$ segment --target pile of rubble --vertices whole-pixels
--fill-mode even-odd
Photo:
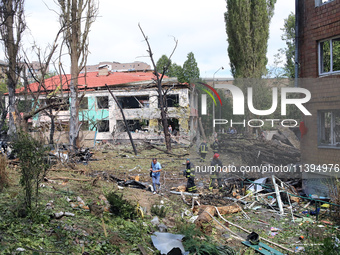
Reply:
[[[207,234],[213,233],[212,226],[221,229],[222,233],[227,233],[230,238],[238,241],[262,254],[284,254],[272,248],[275,247],[282,251],[292,253],[304,250],[303,235],[299,235],[293,242],[273,242],[272,238],[277,235],[282,235],[283,230],[280,225],[273,225],[273,222],[268,223],[270,218],[275,218],[278,223],[281,219],[285,220],[287,228],[291,224],[295,226],[305,224],[320,228],[326,227],[323,225],[332,225],[331,221],[323,220],[320,221],[320,217],[328,217],[331,211],[330,206],[340,206],[335,204],[331,203],[329,199],[318,198],[317,196],[307,196],[303,193],[301,182],[292,180],[285,182],[273,175],[270,177],[266,177],[253,181],[248,181],[248,185],[243,188],[236,189],[227,195],[217,190],[207,193],[201,190],[201,194],[192,194],[181,191],[173,194],[181,193],[184,203],[191,205],[190,221]],[[254,231],[264,225],[269,231],[268,236],[261,236]],[[234,218],[226,217],[223,215],[241,213],[241,215]],[[237,224],[231,221],[241,217],[245,218]],[[288,247],[295,244],[295,250]],[[246,222],[251,223],[250,225],[242,225]],[[255,235],[257,241],[251,240]],[[208,205],[206,201],[212,201]],[[264,219],[258,219],[261,215]],[[255,227],[254,223],[259,224]],[[269,242],[269,246],[265,244]]]
[[[227,153],[230,155],[241,155],[243,162],[248,165],[259,165],[263,164],[278,165],[283,165],[294,164],[300,161],[300,156],[301,156],[298,139],[294,133],[294,132],[289,129],[280,128],[277,134],[272,135],[271,140],[257,138],[241,135],[219,134],[220,151]]]

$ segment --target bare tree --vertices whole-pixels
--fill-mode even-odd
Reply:
[[[69,134],[69,141],[72,149],[76,148],[76,144],[79,133],[79,119],[78,114],[80,98],[78,96],[78,76],[81,70],[85,67],[88,53],[88,35],[90,31],[90,26],[95,20],[98,10],[97,4],[95,0],[58,0],[57,4],[60,8],[60,18],[59,18],[61,26],[66,28],[64,32],[64,39],[67,46],[71,61],[71,70],[70,93],[70,118],[69,123],[70,127]]]
[[[15,98],[15,90],[19,80],[20,67],[21,65],[17,64],[20,62],[19,55],[20,44],[23,33],[26,27],[24,16],[24,0],[1,0],[0,5],[0,32],[2,40],[4,45],[6,57],[8,61],[8,68],[6,72],[7,78],[7,85],[9,97],[9,103],[8,107],[9,117],[9,135],[12,136],[16,134],[15,115],[16,115]]]
[[[175,40],[175,46],[172,52],[169,57],[168,62],[164,67],[163,65],[163,69],[161,74],[158,72],[156,64],[153,58],[153,54],[148,38],[144,33],[139,23],[139,25],[138,25],[148,46],[148,50],[147,51],[151,60],[152,64],[154,68],[154,72],[156,79],[158,96],[159,98],[159,104],[161,112],[161,117],[163,128],[165,139],[167,151],[171,152],[171,139],[170,134],[168,129],[167,110],[166,98],[166,94],[168,90],[163,91],[162,85],[162,81],[166,72],[167,72],[171,64],[171,58],[175,51],[177,47],[178,42],[179,41]]]
[[[38,59],[39,75],[36,74],[29,62],[26,53],[25,56],[25,68],[27,68],[33,79],[38,85],[37,90],[33,91],[31,89],[26,75],[26,71],[23,72],[24,86],[26,100],[31,101],[31,105],[28,110],[24,112],[23,117],[24,125],[27,129],[28,120],[37,114],[42,113],[46,114],[50,119],[51,123],[49,139],[49,143],[53,144],[54,142],[55,120],[57,113],[52,111],[53,109],[67,105],[68,103],[63,97],[63,88],[66,82],[67,86],[67,79],[62,83],[62,78],[60,83],[56,85],[56,88],[53,92],[53,87],[48,87],[46,84],[46,77],[48,73],[48,68],[56,51],[58,47],[57,43],[61,34],[64,31],[65,27],[62,27],[58,32],[52,44],[47,47],[44,52],[35,44],[30,48],[33,48]],[[44,94],[45,100],[38,99]],[[58,60],[59,63],[59,57]]]

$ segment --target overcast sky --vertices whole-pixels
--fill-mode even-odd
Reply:
[[[141,61],[152,64],[146,53],[147,46],[138,27],[139,22],[149,38],[156,62],[164,54],[169,56],[174,46],[174,36],[179,42],[172,61],[182,66],[189,52],[194,53],[202,78],[211,77],[222,65],[226,70],[220,70],[214,77],[231,77],[230,71],[229,60],[227,53],[227,38],[225,30],[224,14],[226,10],[226,0],[174,0],[170,1],[158,0],[99,0],[99,15],[92,27],[90,34],[90,54],[88,58],[88,64],[96,64],[102,61],[114,61],[123,63],[137,61]],[[30,32],[26,32],[25,48],[29,48],[34,39],[43,49],[47,44],[52,42],[59,26],[57,14],[47,8],[58,10],[53,0],[26,0],[26,19]],[[284,18],[287,18],[290,12],[294,12],[295,0],[276,0],[275,13],[270,26],[270,38],[268,44],[268,65],[273,65],[273,59],[279,48],[285,47],[285,43],[281,39]],[[64,62],[65,70],[69,70],[69,61],[65,58]],[[0,59],[4,58],[1,52]]]

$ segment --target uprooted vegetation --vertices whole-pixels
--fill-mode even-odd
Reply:
[[[134,155],[128,146],[116,146],[105,144],[92,151],[94,159],[86,164],[70,164],[63,162],[53,165],[45,174],[44,181],[40,183],[38,209],[33,218],[21,213],[22,204],[17,201],[23,201],[22,189],[19,185],[20,164],[15,160],[8,160],[5,170],[9,183],[0,194],[0,230],[2,238],[0,248],[5,254],[18,254],[22,248],[28,254],[48,252],[57,252],[61,254],[123,254],[158,254],[151,239],[152,234],[160,230],[184,235],[182,242],[185,250],[193,254],[254,254],[254,250],[242,244],[252,230],[260,235],[262,242],[283,253],[288,253],[284,249],[269,243],[265,239],[293,251],[298,247],[304,254],[321,254],[325,251],[338,252],[334,247],[338,246],[339,231],[332,219],[334,208],[321,207],[318,218],[313,213],[316,204],[310,200],[294,200],[282,190],[283,215],[280,214],[275,194],[266,194],[273,191],[272,183],[266,183],[265,189],[257,194],[247,192],[246,187],[252,183],[238,177],[229,185],[227,181],[221,193],[216,189],[209,193],[207,187],[210,179],[204,176],[196,176],[196,182],[201,195],[194,199],[188,194],[179,195],[170,193],[170,188],[185,185],[186,179],[182,173],[189,148],[182,147],[174,148],[171,155],[154,148],[147,150],[141,145],[137,146],[138,156]],[[151,158],[156,156],[162,164],[162,195],[154,195],[147,189],[151,183],[149,172]],[[299,192],[299,182],[287,181],[297,188],[283,187],[293,195]],[[291,212],[288,197],[292,205]]]

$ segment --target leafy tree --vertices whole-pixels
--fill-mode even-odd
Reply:
[[[200,71],[198,67],[193,53],[191,52],[187,54],[187,60],[184,62],[183,66],[184,82],[188,82],[189,83],[194,81],[195,80],[199,79]]]
[[[184,83],[185,81],[183,68],[179,65],[175,64],[177,63],[172,63],[172,65],[170,67],[169,76],[172,77],[177,77],[178,81],[179,82]]]
[[[1,96],[5,93],[7,92],[7,87],[5,82],[0,82],[0,96]]]
[[[268,38],[269,38],[269,24],[274,12],[274,6],[277,0],[259,0],[255,1],[251,0],[226,0],[227,4],[227,11],[225,15],[226,30],[228,37],[228,53],[230,61],[231,71],[234,78],[261,78],[266,71],[267,58],[266,58]]]
[[[160,59],[157,61],[156,65],[158,72],[162,73],[162,75],[164,71],[164,75],[166,75],[171,77],[173,77],[169,75],[170,71],[169,66],[171,66],[171,61],[166,55],[162,55]]]
[[[283,36],[282,34],[281,39],[285,41],[287,47],[279,50],[285,55],[286,59],[286,63],[284,65],[285,76],[289,78],[294,78],[295,76],[295,14],[291,13],[290,13],[288,17],[284,21],[284,27],[280,29],[283,31]]]
[[[170,77],[177,77],[178,81],[183,83],[193,81],[199,79],[199,73],[200,73],[193,53],[191,52],[187,55],[187,59],[184,64],[182,68],[182,66],[172,62],[166,55],[162,55],[162,57],[158,60],[156,65],[157,69],[157,71],[161,73]]]

